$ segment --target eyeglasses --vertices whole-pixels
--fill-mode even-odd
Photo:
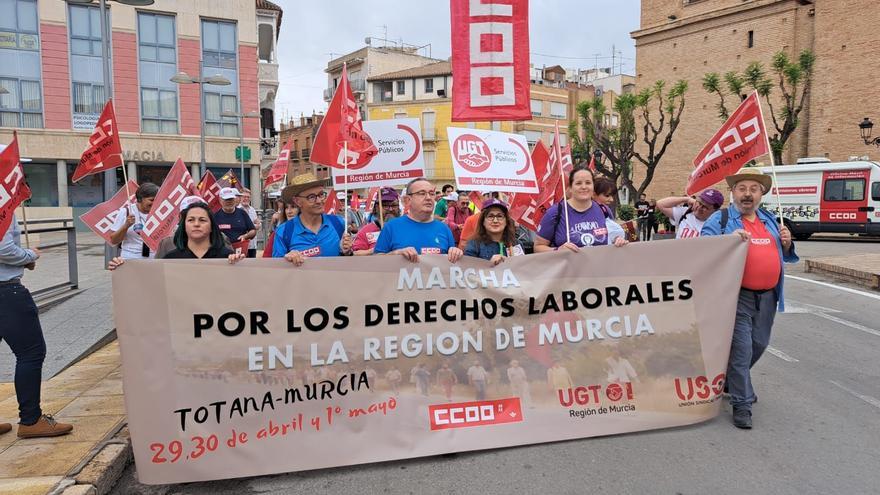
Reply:
[[[430,190],[426,191],[420,191],[409,193],[408,194],[409,196],[414,197],[418,199],[423,199],[427,196],[433,196],[437,193],[436,192],[435,190]]]
[[[486,215],[485,219],[491,222],[498,222],[505,221],[506,219],[505,215],[499,214],[488,214],[490,215]]]
[[[753,194],[763,194],[764,191],[762,186],[758,185],[753,186],[749,187],[749,186],[742,185],[737,187],[733,190],[740,194],[750,193]]]
[[[313,203],[319,200],[325,200],[329,194],[325,191],[317,194],[311,194],[304,196],[298,195],[297,197],[305,199],[309,202]]]
[[[382,202],[382,207],[385,209],[399,209],[399,204],[396,202]]]

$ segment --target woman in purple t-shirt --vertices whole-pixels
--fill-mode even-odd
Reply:
[[[576,167],[569,173],[569,199],[551,206],[545,213],[538,228],[535,243],[535,252],[543,252],[564,248],[577,253],[581,247],[587,247],[612,244],[619,247],[628,243],[623,229],[611,219],[609,209],[593,200],[593,174],[588,168]]]

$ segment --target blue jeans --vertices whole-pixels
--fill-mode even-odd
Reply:
[[[15,376],[14,380],[16,394],[19,405],[20,424],[30,425],[36,423],[42,414],[40,406],[41,376],[42,366],[46,353],[46,347],[36,306],[28,290],[19,283],[0,283],[0,341],[5,341],[10,347],[16,358]]]
[[[727,373],[728,388],[731,406],[749,409],[756,399],[750,374],[750,370],[768,347],[773,323],[777,308],[777,297],[774,289],[760,293],[741,288],[738,300],[735,322]]]

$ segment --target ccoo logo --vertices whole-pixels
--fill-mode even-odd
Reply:
[[[460,165],[468,171],[474,173],[481,173],[488,169],[491,163],[492,157],[489,147],[481,138],[471,134],[463,134],[457,138],[453,144],[453,154]]]

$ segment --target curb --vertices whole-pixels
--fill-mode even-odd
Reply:
[[[807,273],[820,273],[825,274],[837,279],[849,282],[876,290],[880,290],[880,274],[846,267],[817,260],[806,260],[805,264]]]
[[[70,472],[56,487],[49,495],[106,495],[112,490],[121,477],[126,468],[133,462],[133,455],[127,423],[122,423],[116,431],[106,440],[102,442],[93,450],[93,454]]]

